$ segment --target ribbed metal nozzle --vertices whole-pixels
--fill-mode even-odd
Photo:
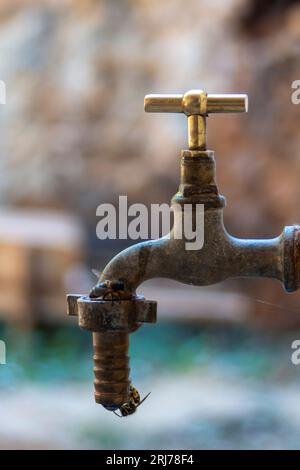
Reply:
[[[93,334],[94,359],[95,389],[95,401],[110,410],[115,410],[128,401],[130,382],[129,376],[130,372],[129,363],[129,333],[105,332],[97,332]]]

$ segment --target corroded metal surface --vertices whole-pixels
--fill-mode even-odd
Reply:
[[[94,382],[95,390],[95,399],[96,403],[101,404],[106,408],[110,410],[114,410],[118,408],[128,401],[130,382],[129,373],[130,375],[129,360],[129,335],[125,333],[108,332],[102,333],[97,332],[93,333],[94,363],[94,372],[95,378]]]
[[[204,218],[204,245],[201,250],[189,251],[185,249],[186,239],[179,240],[174,238],[173,233],[177,225],[182,223],[180,214],[177,219],[175,214],[174,226],[169,239],[167,237],[136,244],[120,253],[107,265],[102,274],[102,279],[123,279],[127,290],[134,292],[139,285],[146,280],[155,277],[167,277],[188,284],[201,286],[214,284],[231,277],[266,277],[279,279],[288,291],[292,291],[298,288],[299,284],[295,271],[299,272],[297,257],[299,250],[299,226],[286,227],[280,236],[270,239],[239,239],[230,235],[224,227],[223,218],[223,208],[225,204],[225,198],[219,194],[215,179],[215,163],[212,151],[195,152],[191,158],[190,152],[183,151],[181,167],[181,180],[178,193],[174,196],[173,201],[178,204],[204,204],[205,209]]]
[[[136,296],[131,300],[112,301],[100,299],[94,300],[88,297],[73,295],[67,295],[67,300],[69,307],[69,315],[77,315],[79,326],[87,330],[94,332],[108,331],[115,332],[128,332],[136,329],[139,323],[156,323],[156,302],[146,300],[141,296]]]
[[[204,245],[201,250],[189,251],[185,249],[186,239],[177,240],[173,235],[177,224],[182,224],[182,215],[174,211],[174,226],[169,237],[143,242],[130,247],[117,255],[107,266],[102,273],[100,280],[115,279],[123,280],[125,290],[133,295],[140,284],[148,279],[156,277],[164,277],[179,281],[186,284],[201,286],[211,285],[232,277],[267,277],[279,280],[289,293],[300,287],[300,226],[285,227],[281,235],[271,239],[239,239],[230,235],[225,229],[223,221],[223,209],[225,205],[225,199],[218,191],[215,178],[215,164],[213,151],[183,151],[181,165],[181,179],[178,191],[173,198],[172,202],[180,205],[191,204],[193,208],[192,217],[194,217],[196,204],[204,204]],[[124,309],[124,321],[132,315],[136,315],[134,308]],[[98,380],[97,384],[96,401],[101,404],[101,385]],[[116,306],[114,321],[118,322],[122,316]],[[107,394],[104,394],[103,400],[107,400]]]
[[[78,316],[78,322],[80,327],[93,333],[95,388],[95,401],[110,410],[115,410],[128,400],[130,387],[129,368],[129,334],[135,331],[144,323],[155,323],[157,302],[146,300],[141,296],[132,296],[131,300],[113,300],[93,299],[76,295],[67,295],[68,314]]]
[[[300,288],[300,225],[294,225],[285,227],[284,232],[284,256],[283,261],[284,277],[285,287],[288,292],[292,292]]]
[[[105,268],[90,294],[90,298],[77,296],[68,296],[68,313],[78,315],[80,326],[92,332],[95,352],[95,396],[97,401],[113,411],[128,400],[129,392],[128,333],[136,330],[143,322],[156,322],[156,303],[136,296],[136,289],[143,282],[154,277],[169,278],[187,284],[198,286],[206,286],[234,277],[266,277],[276,279],[282,283],[288,292],[294,291],[300,287],[300,226],[296,225],[285,227],[281,235],[271,239],[239,239],[230,235],[224,227],[223,218],[223,209],[225,205],[225,198],[219,194],[216,182],[214,152],[205,150],[205,117],[208,112],[233,112],[246,110],[247,102],[245,95],[209,95],[192,92],[183,95],[148,95],[145,100],[146,111],[183,112],[192,117],[190,149],[182,151],[180,186],[172,201],[174,208],[174,225],[169,235],[159,239],[143,242],[130,247],[115,256]],[[174,235],[185,221],[185,217],[189,217],[193,227],[196,223],[196,211],[198,203],[204,206],[204,243],[200,250],[186,250],[186,244],[189,240],[184,237],[178,240]],[[187,214],[181,210],[187,203],[193,208]],[[111,301],[106,300],[107,293],[111,293]],[[102,298],[97,296],[104,292]],[[119,290],[112,287],[119,286]]]

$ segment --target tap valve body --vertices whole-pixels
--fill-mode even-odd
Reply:
[[[156,323],[156,302],[145,300],[142,296],[136,295],[136,290],[141,283],[153,278],[168,278],[187,284],[197,286],[206,286],[215,284],[230,278],[243,277],[261,277],[278,279],[289,293],[300,288],[300,225],[287,226],[279,236],[269,239],[240,239],[228,234],[223,222],[223,209],[225,205],[225,198],[219,193],[216,181],[214,152],[206,149],[206,117],[212,113],[246,112],[248,107],[247,94],[208,94],[201,90],[191,90],[184,94],[168,95],[146,95],[145,100],[145,112],[157,112],[184,113],[188,119],[188,149],[182,151],[180,185],[171,203],[177,208],[174,212],[174,223],[169,235],[158,239],[145,241],[129,247],[116,255],[105,267],[89,296],[71,295],[67,297],[69,315],[74,315],[78,317],[79,326],[93,333],[95,385],[95,401],[109,410],[123,409],[131,403],[133,388],[130,384],[129,352],[129,334],[135,331],[144,323]],[[176,238],[175,233],[180,231],[187,221],[191,227],[196,226],[197,218],[196,208],[200,203],[203,207],[203,245],[198,249],[186,250],[187,237]],[[186,212],[179,210],[187,204],[191,210]]]

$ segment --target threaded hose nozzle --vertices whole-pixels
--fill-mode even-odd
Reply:
[[[122,332],[93,332],[94,363],[94,369],[95,379],[94,383],[95,389],[95,401],[110,410],[114,410],[118,408],[128,401],[130,382],[129,376],[130,372],[129,363],[129,334]]]

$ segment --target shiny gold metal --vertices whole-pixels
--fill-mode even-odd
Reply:
[[[200,115],[189,115],[188,118],[188,144],[190,150],[206,150],[206,120],[204,116]]]
[[[248,112],[248,96],[245,94],[208,94],[208,100],[207,113],[223,113]]]
[[[160,112],[183,113],[188,117],[188,141],[190,150],[206,150],[206,116],[211,113],[221,113],[244,112],[248,112],[248,97],[244,94],[207,94],[202,90],[191,90],[184,94],[153,94],[145,96],[144,107],[146,112]]]
[[[150,94],[145,96],[144,101],[144,108],[146,112],[158,112],[162,113],[164,112],[179,113],[183,112],[183,108],[182,104],[183,94]]]

